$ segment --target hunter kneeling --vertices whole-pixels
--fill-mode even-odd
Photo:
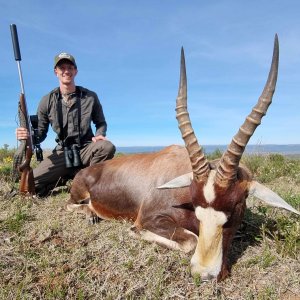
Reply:
[[[54,187],[62,185],[66,179],[73,178],[78,170],[87,166],[109,159],[113,158],[115,151],[115,147],[106,137],[107,125],[100,102],[96,93],[80,86],[75,86],[75,78],[78,72],[77,66],[74,57],[67,53],[61,53],[54,58],[54,74],[58,77],[59,83],[59,87],[53,90],[42,98],[39,104],[37,112],[38,121],[36,131],[39,142],[44,141],[47,135],[49,124],[57,135],[56,139],[57,145],[50,155],[39,164],[33,171],[35,189],[35,193],[39,196],[46,196]],[[16,128],[16,135],[18,140],[26,140],[29,135],[28,129],[23,127]],[[96,131],[94,136],[91,126],[91,121],[95,124]]]

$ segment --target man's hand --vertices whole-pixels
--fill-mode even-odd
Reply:
[[[94,142],[96,142],[100,140],[107,140],[107,138],[101,135],[99,135],[92,138],[93,143]]]
[[[18,140],[26,140],[28,138],[29,134],[27,128],[20,127],[16,129],[15,133]]]

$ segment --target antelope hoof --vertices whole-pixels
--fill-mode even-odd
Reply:
[[[91,226],[92,225],[99,223],[101,220],[101,218],[96,215],[93,215],[88,218],[88,222]]]

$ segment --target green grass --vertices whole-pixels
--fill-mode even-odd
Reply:
[[[254,175],[260,183],[267,183],[280,177],[288,177],[293,179],[296,183],[300,183],[300,163],[299,159],[295,159],[289,158],[279,154],[271,154],[266,156],[258,155],[247,155],[243,157],[242,161],[249,169]]]
[[[19,208],[14,212],[1,224],[1,228],[5,230],[7,230],[12,233],[20,234],[21,231],[24,225],[29,219],[30,221],[30,216],[27,211],[21,208]]]

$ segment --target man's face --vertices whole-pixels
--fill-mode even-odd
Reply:
[[[78,71],[72,63],[65,61],[60,62],[62,63],[58,63],[54,70],[54,71],[60,82],[60,83],[68,85],[69,84],[73,84],[74,82],[75,76],[76,76]]]

